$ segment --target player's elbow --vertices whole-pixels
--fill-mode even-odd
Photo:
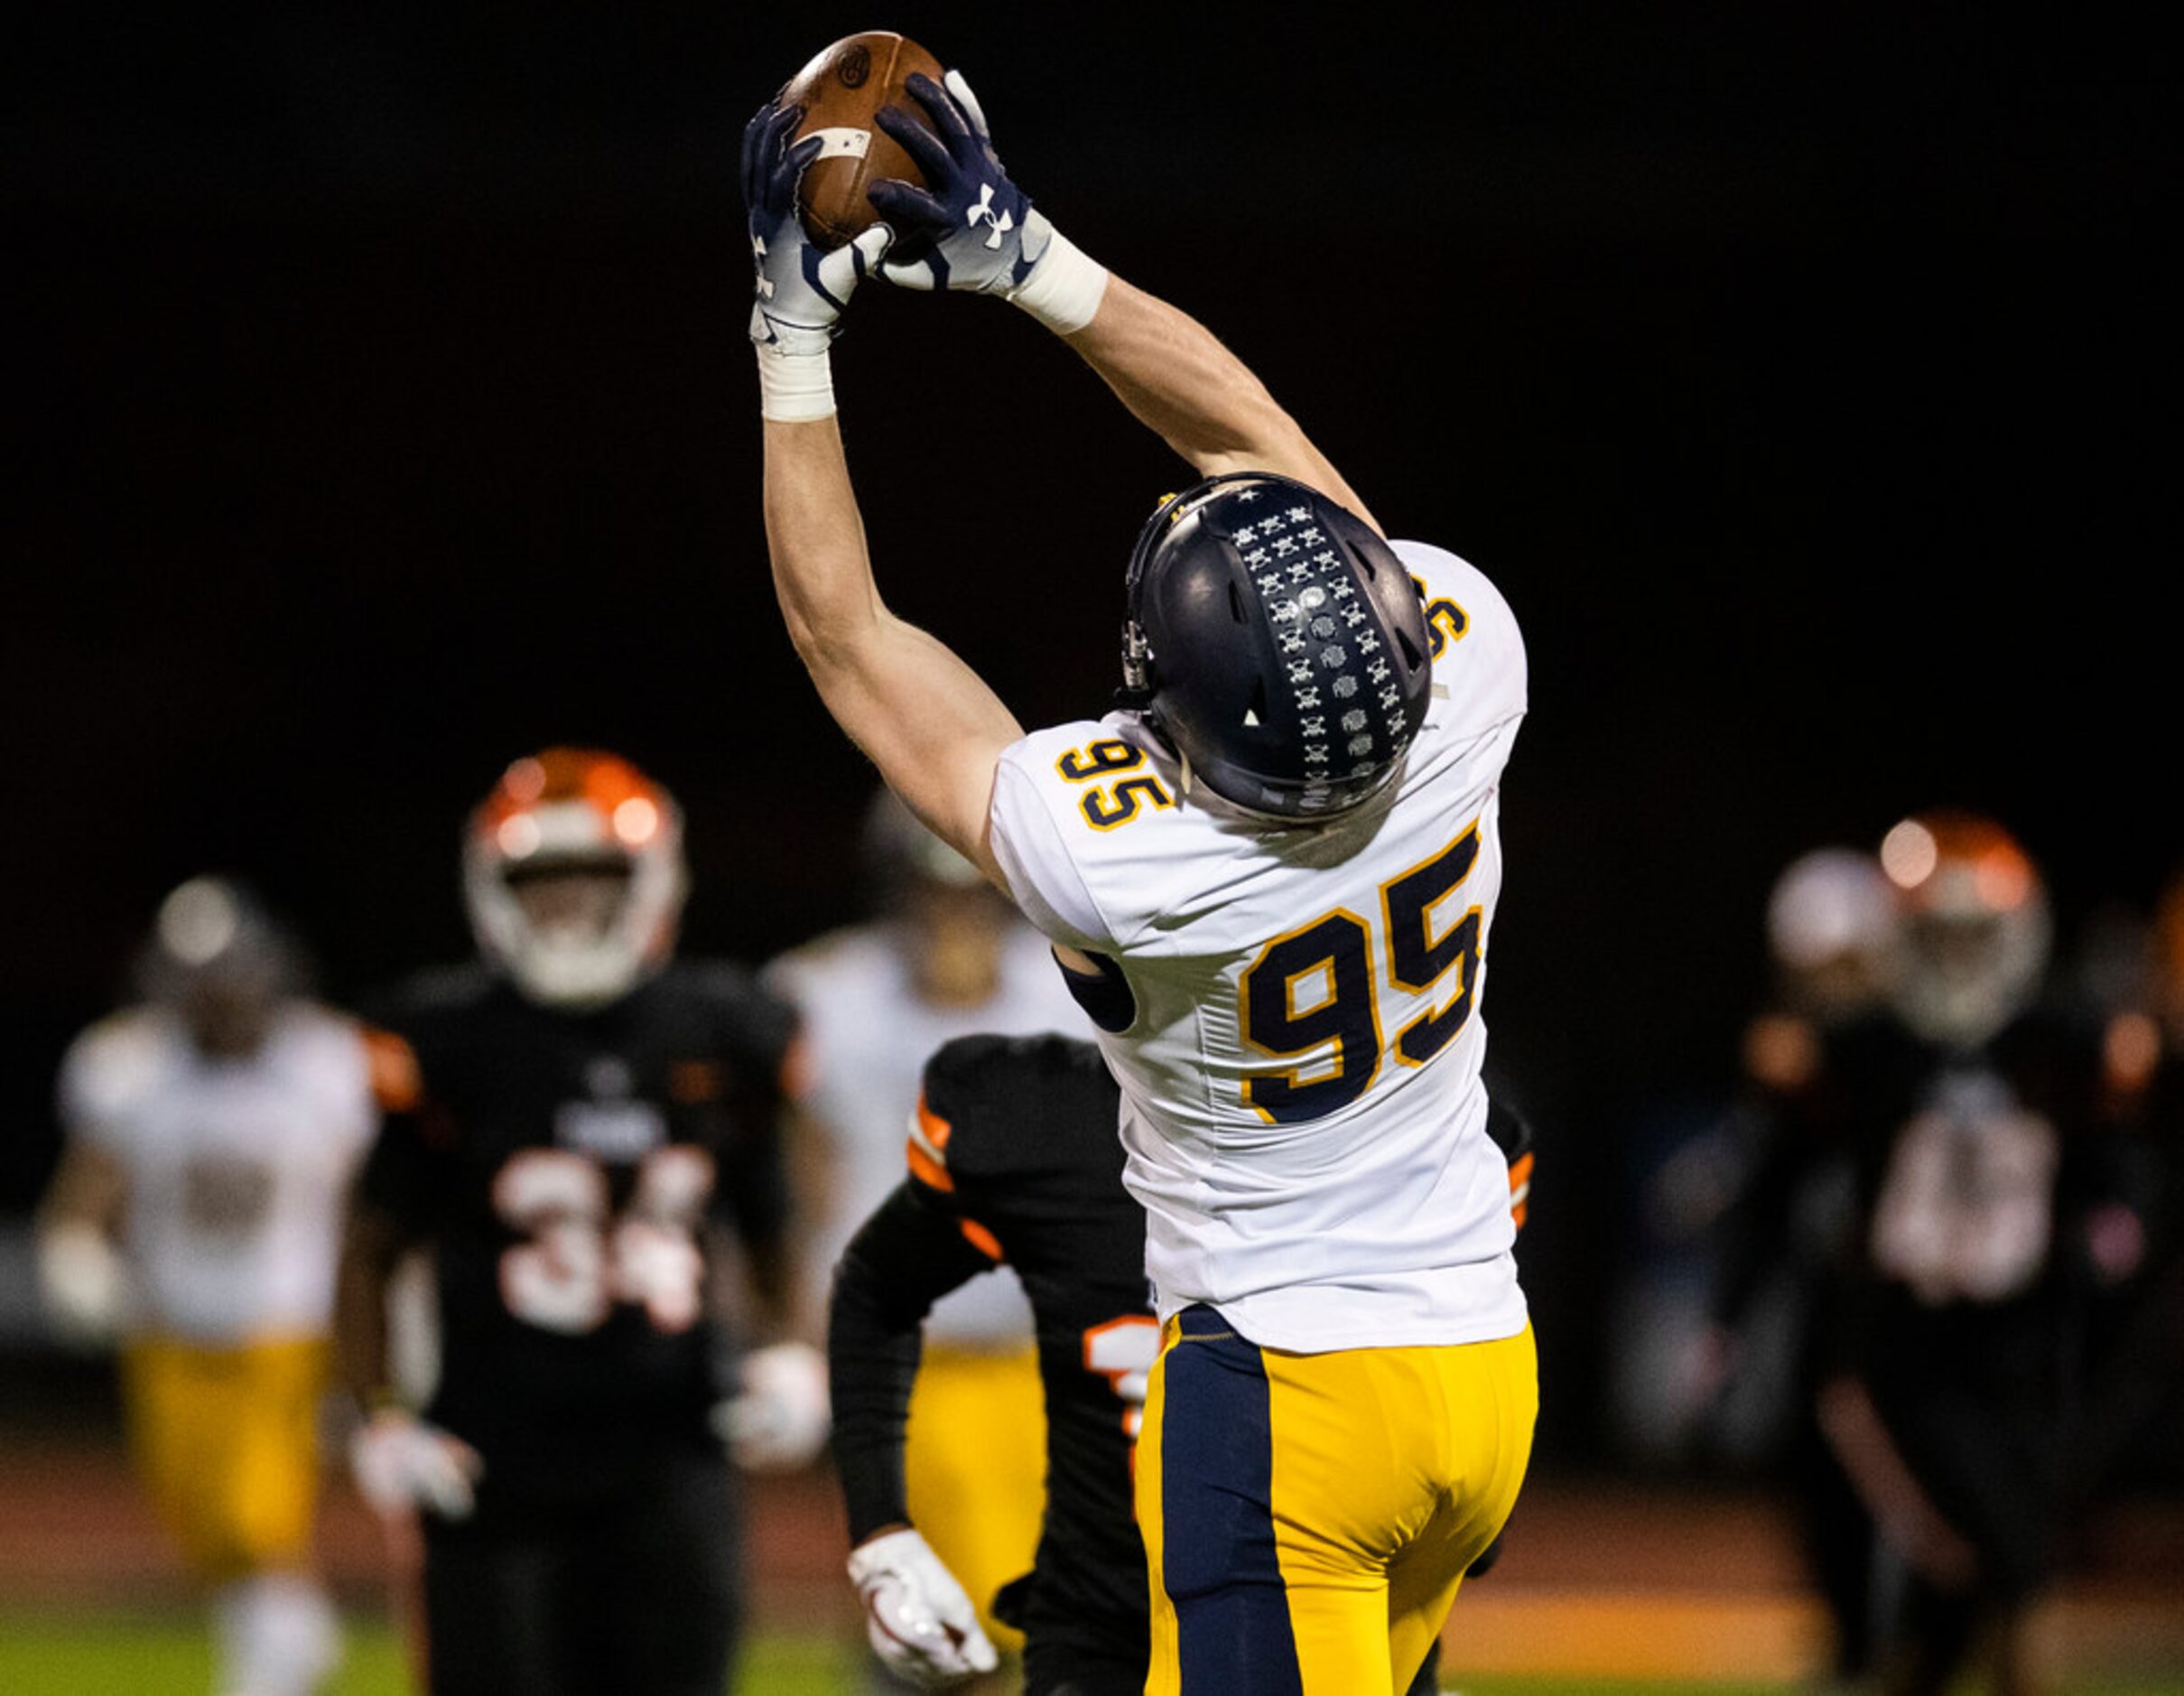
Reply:
[[[823,686],[826,678],[853,674],[870,652],[884,620],[884,610],[872,597],[850,595],[819,596],[785,591],[779,597],[784,623],[794,649],[805,666]]]

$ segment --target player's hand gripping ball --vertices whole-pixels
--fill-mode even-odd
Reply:
[[[820,144],[804,172],[800,191],[804,229],[822,252],[838,248],[869,228],[879,216],[867,196],[872,183],[891,179],[924,185],[916,162],[875,120],[881,108],[907,107],[907,79],[917,73],[938,81],[943,70],[934,55],[914,42],[890,32],[867,32],[842,38],[816,54],[784,88],[775,104],[803,113],[789,144],[792,149],[816,136]]]
[[[920,176],[876,182],[869,196],[898,239],[882,268],[888,282],[915,289],[971,291],[1015,298],[1053,248],[1055,231],[1008,175],[995,150],[985,115],[962,72],[951,70],[938,82],[922,73],[907,80],[907,90],[927,116],[924,124],[903,108],[884,109],[875,119],[917,164]]]
[[[799,108],[776,101],[761,107],[746,126],[742,142],[741,172],[754,271],[754,304],[748,333],[762,353],[791,360],[823,355],[839,330],[839,320],[859,282],[875,266],[891,238],[887,226],[875,223],[843,247],[823,252],[806,237],[797,212],[799,178],[815,159],[823,143],[814,135],[791,145],[788,137],[801,118]]]

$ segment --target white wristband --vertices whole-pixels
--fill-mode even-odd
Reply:
[[[832,416],[837,409],[832,384],[830,358],[824,349],[814,354],[785,355],[759,347],[756,350],[760,381],[762,418],[783,422],[808,422]]]
[[[1008,297],[1055,334],[1070,334],[1088,325],[1097,312],[1110,275],[1107,268],[1086,255],[1056,229],[1026,282]]]

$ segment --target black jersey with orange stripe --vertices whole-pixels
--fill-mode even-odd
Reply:
[[[708,1295],[710,1251],[724,1233],[752,1252],[777,1250],[790,1217],[779,1133],[783,1072],[794,1049],[795,1016],[737,966],[679,960],[616,1002],[581,1013],[538,1005],[483,965],[419,975],[375,1004],[384,1124],[358,1183],[358,1200],[385,1215],[405,1240],[433,1252],[440,1364],[427,1413],[481,1450],[495,1492],[515,1496],[573,1495],[612,1486],[668,1449],[715,1443],[709,1413],[724,1392],[727,1345]]]
[[[1018,1272],[1034,1309],[1047,1419],[1048,1498],[1034,1572],[1008,1590],[1002,1612],[1027,1632],[1028,1656],[1142,1657],[1148,1632],[1146,1567],[1131,1507],[1131,1454],[1158,1335],[1144,1277],[1144,1214],[1122,1185],[1117,1089],[1096,1048],[1069,1039],[971,1037],[948,1043],[929,1060],[908,1151],[911,1174],[858,1234],[837,1268],[830,1328],[836,1454],[854,1542],[907,1519],[902,1487],[901,1440],[923,1315],[942,1294],[1003,1261]]]

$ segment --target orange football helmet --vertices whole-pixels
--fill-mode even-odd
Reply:
[[[1903,910],[1902,950],[1893,998],[1899,1013],[1916,1032],[1932,1040],[1969,1048],[1985,1043],[2027,1008],[2040,991],[2049,963],[2053,927],[2044,878],[2022,847],[1999,823],[1977,814],[1947,808],[1910,816],[1891,828],[1879,854]]]
[[[664,964],[674,952],[688,883],[680,809],[668,792],[625,759],[599,750],[556,746],[515,760],[470,816],[464,843],[463,885],[466,906],[479,946],[530,998],[556,1006],[582,1009],[616,1000]],[[555,874],[608,874],[609,899],[550,909],[526,895],[525,883]]]

